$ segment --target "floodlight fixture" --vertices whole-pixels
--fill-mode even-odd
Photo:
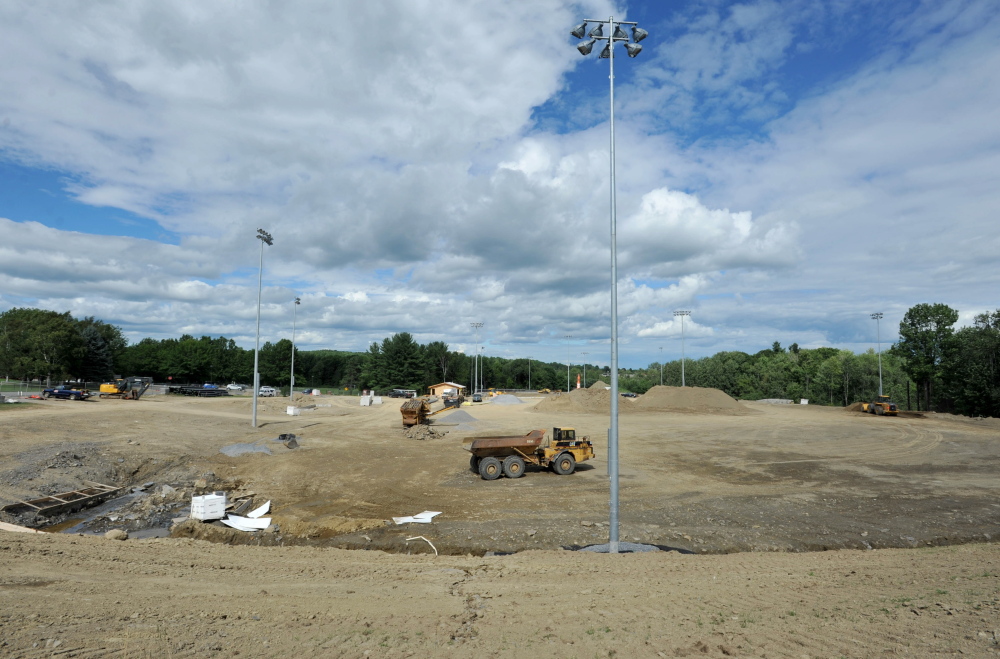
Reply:
[[[575,27],[570,33],[573,36],[578,39],[582,39],[586,32],[587,23],[583,22]]]
[[[648,36],[648,31],[645,30],[634,25],[631,29],[632,31],[634,44],[640,42]]]
[[[613,43],[617,40],[623,41],[628,47],[627,38],[621,25],[631,25],[636,41],[649,35],[645,30],[636,31],[636,22],[616,21],[612,15],[608,20],[585,19],[585,23],[597,23],[596,27],[588,33],[593,40],[606,40],[607,44],[598,57],[609,59],[610,67],[610,122],[610,223],[611,287],[611,362],[610,369],[611,387],[610,420],[608,432],[608,471],[610,483],[609,510],[609,536],[608,551],[615,554],[619,553],[619,500],[618,433],[619,402],[617,286],[618,282],[616,222],[615,148],[614,127],[614,58]],[[578,48],[582,54],[587,55],[592,51],[592,43],[585,48],[580,44]],[[603,24],[608,24],[610,36],[604,37]],[[628,49],[629,57],[635,57],[640,50]]]
[[[629,57],[634,58],[642,51],[642,47],[640,44],[630,43],[623,43]]]
[[[578,51],[584,56],[589,55],[592,51],[593,47],[596,42],[596,39],[590,39],[590,40],[582,42],[577,46]]]

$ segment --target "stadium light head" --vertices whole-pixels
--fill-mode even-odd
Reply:
[[[582,39],[586,32],[587,23],[583,22],[574,28],[570,33],[573,36],[578,39]]]
[[[599,24],[589,32],[589,36],[593,38],[603,38],[603,24]]]
[[[593,47],[596,42],[596,39],[590,39],[587,41],[581,42],[577,47],[578,51],[584,56],[589,55],[592,51]]]
[[[625,43],[623,44],[627,52],[627,53],[630,58],[634,58],[642,51],[642,47],[640,44],[630,43]]]
[[[645,30],[636,26],[632,26],[633,41],[636,43],[640,42],[648,36],[648,31]]]
[[[605,45],[601,52],[599,56],[600,59],[610,58],[610,47],[611,49],[610,43]]]
[[[256,237],[271,247],[273,244],[273,239],[271,235],[266,231],[262,229],[258,229]]]
[[[616,25],[613,31],[613,39],[615,40],[628,41],[628,34],[624,31],[620,25]]]

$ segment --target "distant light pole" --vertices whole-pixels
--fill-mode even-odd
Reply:
[[[679,310],[672,313],[676,318],[678,315],[681,319],[682,352],[682,381],[681,386],[685,388],[685,360],[684,337],[684,318],[691,315],[691,310]]]
[[[532,357],[528,355],[528,389],[530,392],[531,388],[531,363]]]
[[[634,22],[616,21],[612,16],[607,20],[586,19],[571,31],[572,36],[582,40],[589,22],[598,24],[589,33],[590,39],[579,44],[577,48],[582,55],[589,55],[598,40],[608,41],[598,57],[609,59],[610,101],[610,219],[611,285],[611,382],[610,423],[608,434],[608,464],[610,483],[609,553],[619,553],[619,514],[618,427],[618,375],[617,252],[616,235],[615,139],[614,134],[614,43],[618,41],[623,43],[629,57],[635,58],[643,49],[639,42],[649,35]],[[631,44],[621,25],[631,25],[633,40]],[[603,30],[606,24],[610,33],[605,37]]]
[[[883,396],[882,367],[881,362],[880,331],[879,322],[883,317],[883,312],[870,313],[870,317],[876,321],[877,329],[878,353],[879,379],[879,396]]]
[[[570,382],[570,361],[568,358],[567,365],[567,388],[566,390],[568,394],[571,391]],[[564,338],[568,341],[574,338],[570,335],[566,335]]]
[[[664,385],[663,384],[663,363],[662,359],[664,358],[662,356],[663,346],[659,347],[660,355],[660,386]]]
[[[475,330],[476,338],[476,351],[474,357],[473,394],[480,392],[479,383],[480,374],[479,369],[479,330],[484,326],[484,322],[471,322],[470,325]]]
[[[289,400],[293,397],[295,383],[294,374],[295,348],[295,339],[296,313],[297,307],[301,304],[299,296],[294,299],[293,310],[293,328],[292,335],[291,364],[290,383]]]
[[[260,385],[259,378],[259,346],[262,275],[264,245],[273,246],[273,238],[269,233],[262,229],[258,228],[256,237],[261,241],[258,283],[258,296],[254,358],[252,418],[252,427],[257,428],[257,416],[259,389]]]
[[[586,361],[586,357],[591,353],[587,352],[583,352],[580,354],[582,354],[584,358],[583,362],[584,370],[583,376],[584,374],[584,380],[583,384],[584,388],[587,388],[586,367],[587,366]]]

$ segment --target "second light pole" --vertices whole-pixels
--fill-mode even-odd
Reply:
[[[299,296],[294,299],[293,310],[293,321],[291,345],[291,366],[290,379],[289,398],[291,402],[293,396],[295,383],[294,374],[295,348],[295,326],[297,306],[301,304]]]
[[[257,414],[259,390],[260,386],[259,369],[259,345],[262,278],[263,259],[264,245],[273,246],[273,238],[269,233],[262,229],[258,229],[256,237],[261,241],[258,286],[258,293],[254,360],[252,418],[252,427],[257,428]]]
[[[608,41],[599,58],[609,58],[610,102],[610,236],[611,270],[611,393],[610,425],[608,435],[608,464],[610,479],[609,553],[619,553],[619,500],[618,439],[618,338],[617,291],[616,202],[615,167],[614,108],[614,42],[622,42],[629,57],[635,57],[643,50],[639,42],[648,35],[647,31],[639,28],[635,22],[616,21],[612,16],[605,20],[587,19],[571,31],[571,35],[581,40],[586,33],[587,23],[597,24],[589,33],[590,39],[579,44],[577,48],[582,55],[589,55],[597,41]],[[621,25],[632,25],[633,42],[629,43],[629,37]],[[604,36],[605,25],[609,34]]]
[[[681,320],[682,356],[681,386],[685,388],[685,360],[684,337],[684,318],[691,315],[691,311],[687,310],[679,310],[672,313],[675,317],[679,316]]]
[[[872,319],[876,320],[877,331],[878,353],[879,379],[879,396],[883,396],[882,370],[881,359],[880,336],[880,331],[879,322],[883,317],[883,312],[876,312],[869,315]]]

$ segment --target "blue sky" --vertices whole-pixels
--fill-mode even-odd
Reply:
[[[651,32],[638,58],[615,57],[621,363],[634,368],[681,352],[675,308],[693,311],[684,329],[688,356],[727,350],[759,351],[774,342],[865,350],[875,342],[871,311],[883,311],[882,338],[891,343],[905,309],[920,302],[944,302],[961,311],[961,323],[998,306],[1000,136],[1000,6],[988,0],[719,2],[443,2],[419,9],[403,0],[365,7],[345,2],[298,2],[280,6],[181,2],[6,2],[0,14],[0,212],[0,308],[35,306],[102,318],[124,328],[131,339],[219,333],[251,346],[256,308],[257,226],[272,232],[276,244],[265,252],[262,334],[269,341],[290,335],[292,300],[300,296],[296,340],[305,348],[356,349],[397,331],[471,350],[471,322],[482,321],[487,353],[540,359],[609,361],[608,61],[579,55],[568,30],[585,17],[632,19]]]

